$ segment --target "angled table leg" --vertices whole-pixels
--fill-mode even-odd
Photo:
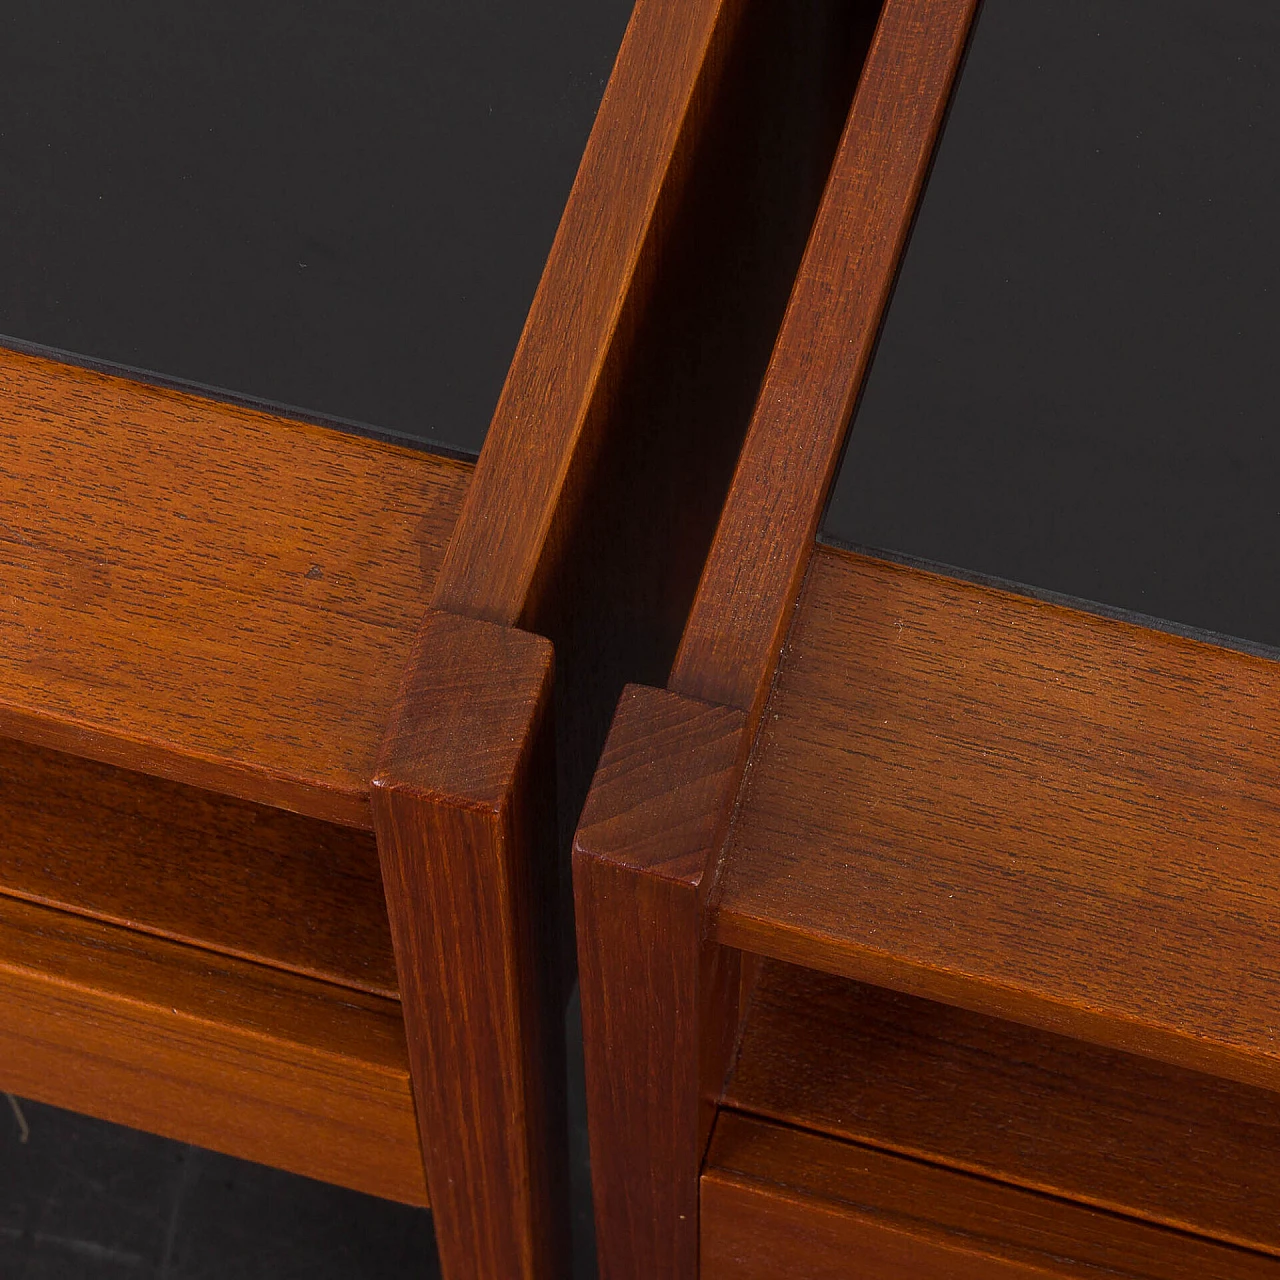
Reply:
[[[567,1153],[564,1086],[562,923],[558,909],[550,700],[553,660],[550,643],[526,632],[434,611],[427,615],[392,715],[373,785],[373,810],[402,995],[421,1138],[442,1266],[449,1280],[559,1280],[568,1273]]]

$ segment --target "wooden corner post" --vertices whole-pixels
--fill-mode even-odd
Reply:
[[[711,941],[714,883],[741,779],[808,565],[824,501],[961,58],[977,0],[884,0],[822,200],[665,691],[630,687],[622,699],[581,820],[574,852],[574,878],[598,1245],[602,1280],[692,1280],[698,1273],[698,1182],[709,1129],[736,1038],[743,1001],[743,955]]]
[[[705,898],[713,878],[716,853],[741,773],[747,737],[744,713],[653,689],[629,686],[622,697],[575,841],[574,876],[593,1179],[601,1280],[690,1280],[698,1274],[698,1174],[739,1026],[739,953],[716,945],[705,936]]]
[[[444,1273],[490,1280],[539,1280],[568,1274],[564,1073],[562,929],[559,906],[550,712],[553,658],[550,642],[517,629],[433,611],[427,615],[398,695],[373,781],[372,804],[401,988],[426,1173]]]

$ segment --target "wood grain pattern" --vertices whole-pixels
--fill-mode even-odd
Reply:
[[[574,850],[574,878],[598,1258],[602,1280],[696,1277],[698,1252],[697,1177],[738,1029],[739,964],[735,954],[705,943],[703,924],[705,893],[747,744],[742,713],[634,686],[625,692],[583,814]]]
[[[637,6],[433,598],[438,609],[544,633],[557,644],[556,781],[564,852],[619,691],[627,677],[665,678],[778,318],[820,184],[848,101],[848,72],[859,45],[826,47],[824,22],[843,32],[850,7],[839,2],[793,7],[728,2],[644,0]],[[494,1183],[467,1208],[475,1235],[441,1243],[457,1266],[517,1266],[533,1232],[524,1225],[530,1201],[515,1197],[513,1254],[495,1240],[505,1178],[518,1177],[522,1162],[498,1105],[522,1070],[537,1074],[537,1037],[522,1067],[512,1039],[494,1040],[475,989],[531,982],[495,941],[480,955],[492,972],[452,965],[434,979],[436,1031],[408,1022],[412,1041],[425,1036],[419,1062],[433,1061],[436,1040],[459,1044],[466,1018],[481,1047],[460,1073],[469,1095],[440,1103],[462,1117],[457,1168],[493,1167]],[[406,819],[406,848],[425,837],[429,827],[476,822],[460,784],[449,799]],[[416,887],[457,930],[464,871],[441,866]],[[393,899],[411,883],[387,873],[393,923],[403,915],[402,964],[417,902],[398,910]],[[434,1189],[447,1170],[444,1138],[427,1159]],[[696,1158],[680,1193],[696,1207]],[[452,944],[476,959],[473,927]],[[500,885],[473,886],[478,901],[499,894]],[[489,828],[466,837],[488,848]],[[491,910],[508,914],[516,904],[497,900]],[[508,857],[505,842],[492,844],[492,857]],[[551,947],[535,963],[545,972]]]
[[[878,0],[809,0],[797,6],[749,1],[730,32],[714,41],[715,73],[705,72],[680,139],[681,163],[689,172],[665,206],[644,258],[652,277],[623,354],[611,363],[608,384],[592,410],[609,421],[592,466],[565,489],[553,568],[549,559],[520,625],[552,640],[557,654],[556,721],[558,783],[563,848],[567,851],[622,688],[629,682],[660,686],[666,681],[848,109],[879,5]]]
[[[0,733],[349,825],[369,827],[367,787],[387,710],[471,472],[461,463],[16,353],[0,351],[0,440],[7,476],[0,497]]]
[[[84,429],[104,419],[119,429],[121,458],[151,452],[143,476],[93,456],[91,498],[104,501],[102,483],[133,486],[108,513],[147,512],[138,540],[164,550],[161,574],[141,569],[125,584],[146,606],[131,614],[114,575],[110,607],[93,612],[102,667],[135,683],[93,705],[112,719],[105,735],[80,704],[66,716],[41,685],[36,711],[15,710],[0,727],[36,742],[357,826],[368,824],[364,793],[377,725],[392,711],[374,803],[442,1254],[452,1274],[560,1276],[559,1020],[552,860],[542,810],[553,796],[546,698],[549,653],[511,625],[538,625],[555,610],[592,618],[604,592],[582,590],[569,560],[596,527],[587,511],[619,491],[594,485],[626,379],[651,381],[653,363],[628,364],[641,329],[660,333],[668,318],[650,307],[696,160],[731,116],[715,108],[746,0],[639,0],[460,519],[453,523],[468,477],[411,454],[407,473],[356,464],[330,440],[300,425],[296,456],[278,461],[285,428],[241,411],[204,411],[182,396],[163,403],[163,419],[207,442],[183,488],[174,458],[191,465],[191,449],[136,423],[135,398],[154,406],[167,394],[68,375],[40,393]],[[648,574],[672,581],[671,559],[684,566],[672,596],[683,607],[710,528],[704,495],[722,493],[742,425],[727,411],[687,483],[659,487],[665,508],[630,502],[630,527],[684,517],[670,561],[654,557]],[[598,693],[621,676],[609,643],[639,609],[637,590],[571,661]],[[470,630],[475,652],[435,651],[431,640],[450,631],[443,612],[506,625],[503,636]],[[665,669],[672,648],[666,613],[641,645],[646,668]],[[181,660],[148,684],[138,639]],[[426,588],[440,610],[410,644],[417,588]],[[323,616],[301,607],[336,570],[342,582]],[[391,690],[400,667],[410,673],[403,703],[391,710]],[[187,560],[217,535],[199,573],[187,572]],[[177,750],[168,736],[176,705],[186,717]],[[49,607],[49,629],[68,627],[71,609]],[[189,540],[179,522],[194,512],[206,522]],[[721,207],[751,208],[728,183]],[[347,571],[339,550],[359,558],[363,579]],[[166,590],[173,564],[176,586],[153,608],[149,593]],[[422,564],[402,554],[420,534]],[[47,523],[52,540],[66,517],[60,509]],[[726,370],[736,363],[719,352],[708,364]],[[302,529],[272,522],[282,508]],[[649,475],[664,451],[650,443]],[[575,734],[578,759],[595,749]],[[439,548],[453,534],[438,578]],[[796,183],[797,208],[810,198]]]
[[[652,281],[651,252],[661,247],[665,213],[685,182],[689,149],[705,116],[698,96],[713,93],[722,53],[741,12],[743,0],[638,0],[622,44],[492,421],[469,495],[434,588],[433,607],[506,625],[519,625],[537,605],[538,582],[553,573],[563,526],[583,499],[582,486],[607,426],[612,373],[625,354]]]
[[[768,962],[757,984],[724,1104],[748,1113],[1223,1241],[1280,1256],[1280,1096],[1265,1091],[825,974]]]
[[[787,628],[860,381],[864,374],[976,6],[976,0],[886,0],[821,208],[794,289],[668,686],[672,690],[758,715]]]
[[[551,645],[519,630],[433,611],[428,614],[417,647],[420,659],[406,669],[374,777],[373,807],[401,985],[428,1180],[437,1214],[437,1240],[445,1273],[498,1279],[563,1276],[567,1265],[567,1166],[561,941],[550,742]]]
[[[397,1003],[13,900],[0,898],[0,1089],[407,1203],[427,1203],[401,1014]]]
[[[699,702],[632,688],[624,694],[579,827],[574,866],[599,1258],[603,1276],[693,1276],[697,1268],[697,1174],[711,1112],[736,1033],[740,992],[749,980],[736,953],[706,944],[702,909],[750,738],[749,720]],[[915,137],[910,119],[888,108],[889,79],[901,72],[952,18],[950,5],[936,23],[910,20],[905,3],[888,5],[846,129],[834,187],[886,139],[883,119],[878,139],[868,142],[868,123],[882,114],[903,134],[892,146],[927,155],[932,142]],[[706,664],[690,651],[687,627],[669,688],[687,694],[695,689],[688,673]],[[867,43],[862,29],[878,6],[865,5],[848,33],[848,49],[859,62]],[[885,211],[883,221],[907,223],[915,178],[890,192],[905,204]],[[804,269],[821,272],[814,254],[835,258],[843,245],[815,251],[812,240]],[[713,680],[696,688],[716,701],[725,701]],[[935,87],[939,113],[951,71]],[[706,575],[694,605],[694,621],[708,591]],[[764,432],[758,412],[748,441]],[[828,441],[834,455],[843,421]],[[868,241],[866,227],[856,226],[856,241]],[[768,683],[763,668],[752,677]],[[778,559],[767,546],[763,560]]]
[[[1081,1280],[1102,1275],[1148,1280],[1260,1280],[1280,1274],[1280,1261],[909,1160],[722,1111],[702,1181],[703,1280],[764,1280],[783,1275],[801,1280],[834,1280],[855,1275],[861,1280]]]
[[[398,986],[376,845],[371,835],[10,740],[0,740],[0,892],[397,1000]]]
[[[725,865],[715,933],[725,943],[1272,1088],[1280,1086],[1280,762],[1280,667],[1265,659],[823,547],[816,554],[751,770]]]

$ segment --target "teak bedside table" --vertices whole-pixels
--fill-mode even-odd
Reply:
[[[23,338],[77,349],[73,358],[8,339],[0,356],[0,725],[5,838],[0,843],[0,1088],[414,1204],[431,1203],[447,1275],[561,1277],[566,1273],[562,1010],[570,968],[561,862],[618,693],[627,678],[659,680],[669,667],[850,99],[864,15],[835,0],[786,7],[752,0],[639,0],[612,47],[596,6],[570,4],[551,22],[509,6],[399,11],[414,41],[372,47],[361,19],[337,5],[326,39],[257,7],[232,31],[203,29],[219,16],[132,12],[149,79],[136,102],[125,79],[95,105],[121,149],[94,179],[113,200],[166,155],[130,149],[134,110],[164,133],[173,113],[262,91],[264,132],[297,107],[294,59],[314,58],[318,85],[341,103],[347,59],[388,60],[391,88],[428,55],[430,75],[473,93],[477,58],[505,120],[494,142],[481,97],[470,121],[500,163],[539,179],[515,212],[560,223],[549,251],[509,217],[521,186],[505,171],[478,172],[448,119],[421,124],[424,164],[463,153],[461,196],[440,215],[423,268],[445,281],[411,318],[446,409],[427,417],[435,384],[423,379],[424,422],[381,423],[428,445],[413,449],[255,403],[252,396],[290,397],[307,344],[260,309],[281,302],[297,327],[349,331],[358,377],[311,360],[318,382],[367,393],[385,354],[348,312],[359,304],[376,330],[379,291],[403,290],[381,240],[396,235],[397,170],[370,224],[342,188],[326,195],[348,212],[258,292],[254,252],[275,264],[288,184],[264,193],[265,223],[252,221],[255,199],[206,185],[193,203],[230,263],[208,272],[198,235],[157,289],[197,279],[192,306],[229,307],[250,340],[282,343],[261,384],[216,393],[109,366],[113,359],[205,381],[179,305],[160,325],[115,276],[90,218],[83,263],[71,230],[48,237],[71,284],[91,266],[106,337],[97,349],[44,262],[28,271]],[[5,85],[60,83],[66,57],[94,62],[106,34],[30,11]],[[68,203],[57,161],[101,124],[90,112],[67,138],[32,144],[19,210],[33,239]],[[600,83],[618,53],[567,203],[555,177],[593,77]],[[538,43],[587,29],[597,44],[557,82]],[[527,274],[519,346],[494,318],[523,287],[504,271]],[[477,461],[464,456],[483,433],[487,377],[511,363]],[[153,211],[137,203],[118,233],[145,256]],[[205,80],[248,40],[253,57],[241,85]],[[145,320],[151,346],[120,355],[118,334]],[[96,211],[98,195],[69,171],[74,197]],[[185,166],[164,198],[185,209]],[[391,275],[364,280],[362,251]],[[64,75],[73,101],[84,69]]]
[[[975,23],[973,0],[887,0],[668,686],[624,693],[576,837],[574,873],[601,1274],[619,1277],[1135,1277],[1280,1276],[1280,623],[1274,526],[1280,466],[1272,388],[1276,327],[1276,13],[1258,4],[1060,6],[1037,0],[987,0]]]

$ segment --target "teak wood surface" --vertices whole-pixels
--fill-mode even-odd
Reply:
[[[399,987],[374,836],[12,740],[0,740],[0,893],[390,999],[399,999]]]
[[[379,837],[413,1060],[451,1082],[438,1099],[417,1069],[420,1116],[453,1107],[448,1120],[424,1135],[442,1258],[455,1273],[479,1267],[491,1275],[563,1274],[563,1211],[546,1212],[563,1182],[561,972],[563,931],[548,923],[560,892],[559,836],[570,831],[613,703],[628,672],[661,673],[670,662],[749,407],[830,151],[823,130],[842,78],[824,68],[822,43],[804,39],[810,12],[742,2],[646,0],[637,7],[440,575],[418,649],[405,671],[405,691],[390,728],[378,772]],[[490,627],[514,625],[546,634],[556,644],[557,694],[554,711],[544,701],[545,666],[525,664],[495,678]],[[488,687],[504,706],[524,709],[521,726],[499,716],[477,739],[438,745],[438,713],[461,688],[480,700]],[[453,631],[458,653],[443,660],[431,645],[449,613],[473,619],[475,631]],[[470,794],[471,761],[488,755],[508,772],[487,777],[484,794]],[[559,823],[547,820],[548,748],[554,734]],[[442,1186],[431,1174],[432,1163],[475,1176]],[[462,957],[440,993],[437,967],[445,956]],[[513,1196],[520,1230],[497,1232]],[[768,264],[743,288],[740,262]],[[432,833],[448,835],[423,856],[422,841]],[[724,283],[733,283],[738,307],[724,306]],[[690,342],[706,354],[690,364]]]
[[[668,685],[673,691],[758,713],[799,587],[857,390],[866,369],[976,7],[975,0],[886,0],[828,185],[779,334]]]
[[[1280,870],[1275,851],[1280,838],[1280,667],[1267,659],[828,548],[816,552],[756,747],[717,892],[715,935],[729,945],[880,983],[1271,1088],[1280,1087],[1280,951]]]
[[[812,1280],[835,1280],[853,1275],[872,1280],[1084,1280],[1101,1274],[1132,1280],[1261,1280],[1280,1274],[1280,1261],[1267,1257],[803,1131],[721,1111],[702,1181],[703,1276],[727,1280],[768,1280],[783,1275]]]
[[[36,1021],[0,1071],[36,1095],[257,1157],[271,1156],[230,1124],[218,1141],[189,1114],[211,1068],[241,1033],[235,1009],[204,1020],[195,1042],[186,1036],[182,1002],[144,998],[166,959],[177,969],[269,973],[287,995],[314,991],[395,1017],[392,990],[403,993],[402,1026],[446,1275],[563,1276],[562,1008],[565,913],[557,910],[560,851],[550,797],[558,791],[560,832],[570,831],[614,700],[628,675],[660,680],[669,667],[848,100],[846,80],[861,46],[824,37],[850,23],[843,3],[795,8],[748,0],[638,0],[479,462],[472,467],[27,355],[5,353],[1,423],[17,481],[4,495],[6,663],[0,662],[0,731],[51,754],[25,756],[15,777],[43,779],[63,805],[67,843],[38,867],[24,851],[42,840],[32,809],[14,800],[24,834],[2,871],[13,912],[55,911],[87,965],[98,937],[126,938],[160,958],[120,994],[81,975],[78,997],[43,1041]],[[246,1115],[269,1115],[297,1084],[299,1116],[320,1105],[288,1061],[281,1075],[236,1069]],[[132,1020],[101,1055],[121,1084],[99,1103],[72,1070],[94,1056],[103,1017],[123,999]],[[366,836],[375,770],[378,850],[388,909],[384,923],[369,896]],[[330,1155],[279,1157],[322,1176],[351,1145],[321,1125],[313,1133]],[[154,820],[172,804],[177,833],[164,869]],[[377,1142],[355,1180],[376,1190]],[[531,630],[556,644],[557,706],[550,701],[550,650]],[[493,717],[456,716],[458,691]],[[399,1172],[382,1189],[420,1202]],[[263,817],[253,805],[295,810],[298,822]],[[221,901],[200,900],[213,877],[228,886]],[[126,806],[127,775],[139,773],[137,809]],[[396,973],[381,947],[389,922]],[[208,849],[195,839],[204,802]],[[176,1082],[147,1092],[147,1073]],[[60,979],[23,971],[39,989]],[[176,864],[208,855],[203,871]]]
[[[861,74],[823,199],[668,683],[669,694],[629,689],[619,708],[577,836],[574,869],[599,1261],[604,1277],[693,1276],[697,1269],[698,1171],[737,1025],[739,967],[731,951],[706,945],[703,912],[739,777],[808,553],[857,379],[866,362],[972,17],[971,0],[929,4],[893,0],[862,6]],[[815,302],[833,300],[842,322],[856,333],[825,346],[808,322]],[[819,411],[798,410],[816,385],[820,388]],[[859,247],[858,270],[849,268],[850,244]]]
[[[392,1001],[11,899],[0,899],[0,1088],[411,1204],[427,1203],[402,1014]]]
[[[737,1029],[740,976],[734,953],[705,945],[704,914],[714,852],[723,837],[746,741],[743,713],[686,699],[668,692],[637,687],[625,691],[576,836],[574,876],[592,1175],[601,1276],[692,1276],[698,1252],[697,1167],[709,1135]]]
[[[684,185],[692,146],[705,122],[707,104],[694,96],[713,94],[726,46],[742,6],[740,0],[640,0],[632,17],[477,466],[479,476],[432,593],[434,608],[514,626],[532,612],[577,507],[587,500],[585,487],[609,420],[609,397],[649,289],[671,210]]]
[[[23,354],[0,350],[0,443],[6,464],[0,515],[0,729],[10,736],[349,825],[369,827],[368,786],[387,710],[472,472],[467,464]]]
[[[556,876],[554,794],[549,743],[552,652],[547,640],[510,628],[436,612],[430,616],[420,662],[407,669],[374,778],[374,811],[392,929],[398,955],[416,1099],[428,1169],[448,1169],[449,1177],[434,1180],[432,1202],[452,1241],[466,1241],[468,1257],[453,1259],[461,1275],[552,1275],[567,1257],[564,1046],[562,1025],[553,1015],[563,994]],[[520,1233],[492,1231],[514,1204],[522,1205]],[[440,998],[441,976],[462,975],[447,999]]]
[[[601,1275],[682,1277],[707,1274],[848,1274],[851,1257],[885,1275],[1188,1275],[1274,1274],[1274,1182],[1270,1165],[1249,1166],[1250,1143],[1274,1143],[1276,910],[1273,665],[1265,659],[815,546],[814,536],[967,35],[973,5],[887,3],[665,693],[633,687],[622,698],[576,838],[574,871]],[[1016,1053],[1057,1053],[1062,1085],[1045,1104],[1068,1132],[1023,1109],[1030,1148],[1003,1129],[1015,1103],[969,1133],[935,1099],[930,1113],[905,1081],[882,1083],[872,1118],[836,1122],[812,1106],[818,1029],[797,1038],[773,1080],[768,1124],[726,1110],[725,1082],[763,955],[941,1000],[936,1020],[987,1036],[987,1051],[953,1087],[991,1106]],[[1095,1104],[1113,1133],[1140,1131],[1151,1145],[1128,1166],[1102,1167],[1085,1130]],[[896,1005],[889,1034],[909,1037],[911,997],[879,995]],[[742,1156],[723,1157],[730,1124],[742,1126]],[[1168,1167],[1163,1189],[1143,1188],[1158,1159]],[[1120,1118],[1143,1089],[1147,1109]],[[707,1117],[720,1109],[710,1157]]]

